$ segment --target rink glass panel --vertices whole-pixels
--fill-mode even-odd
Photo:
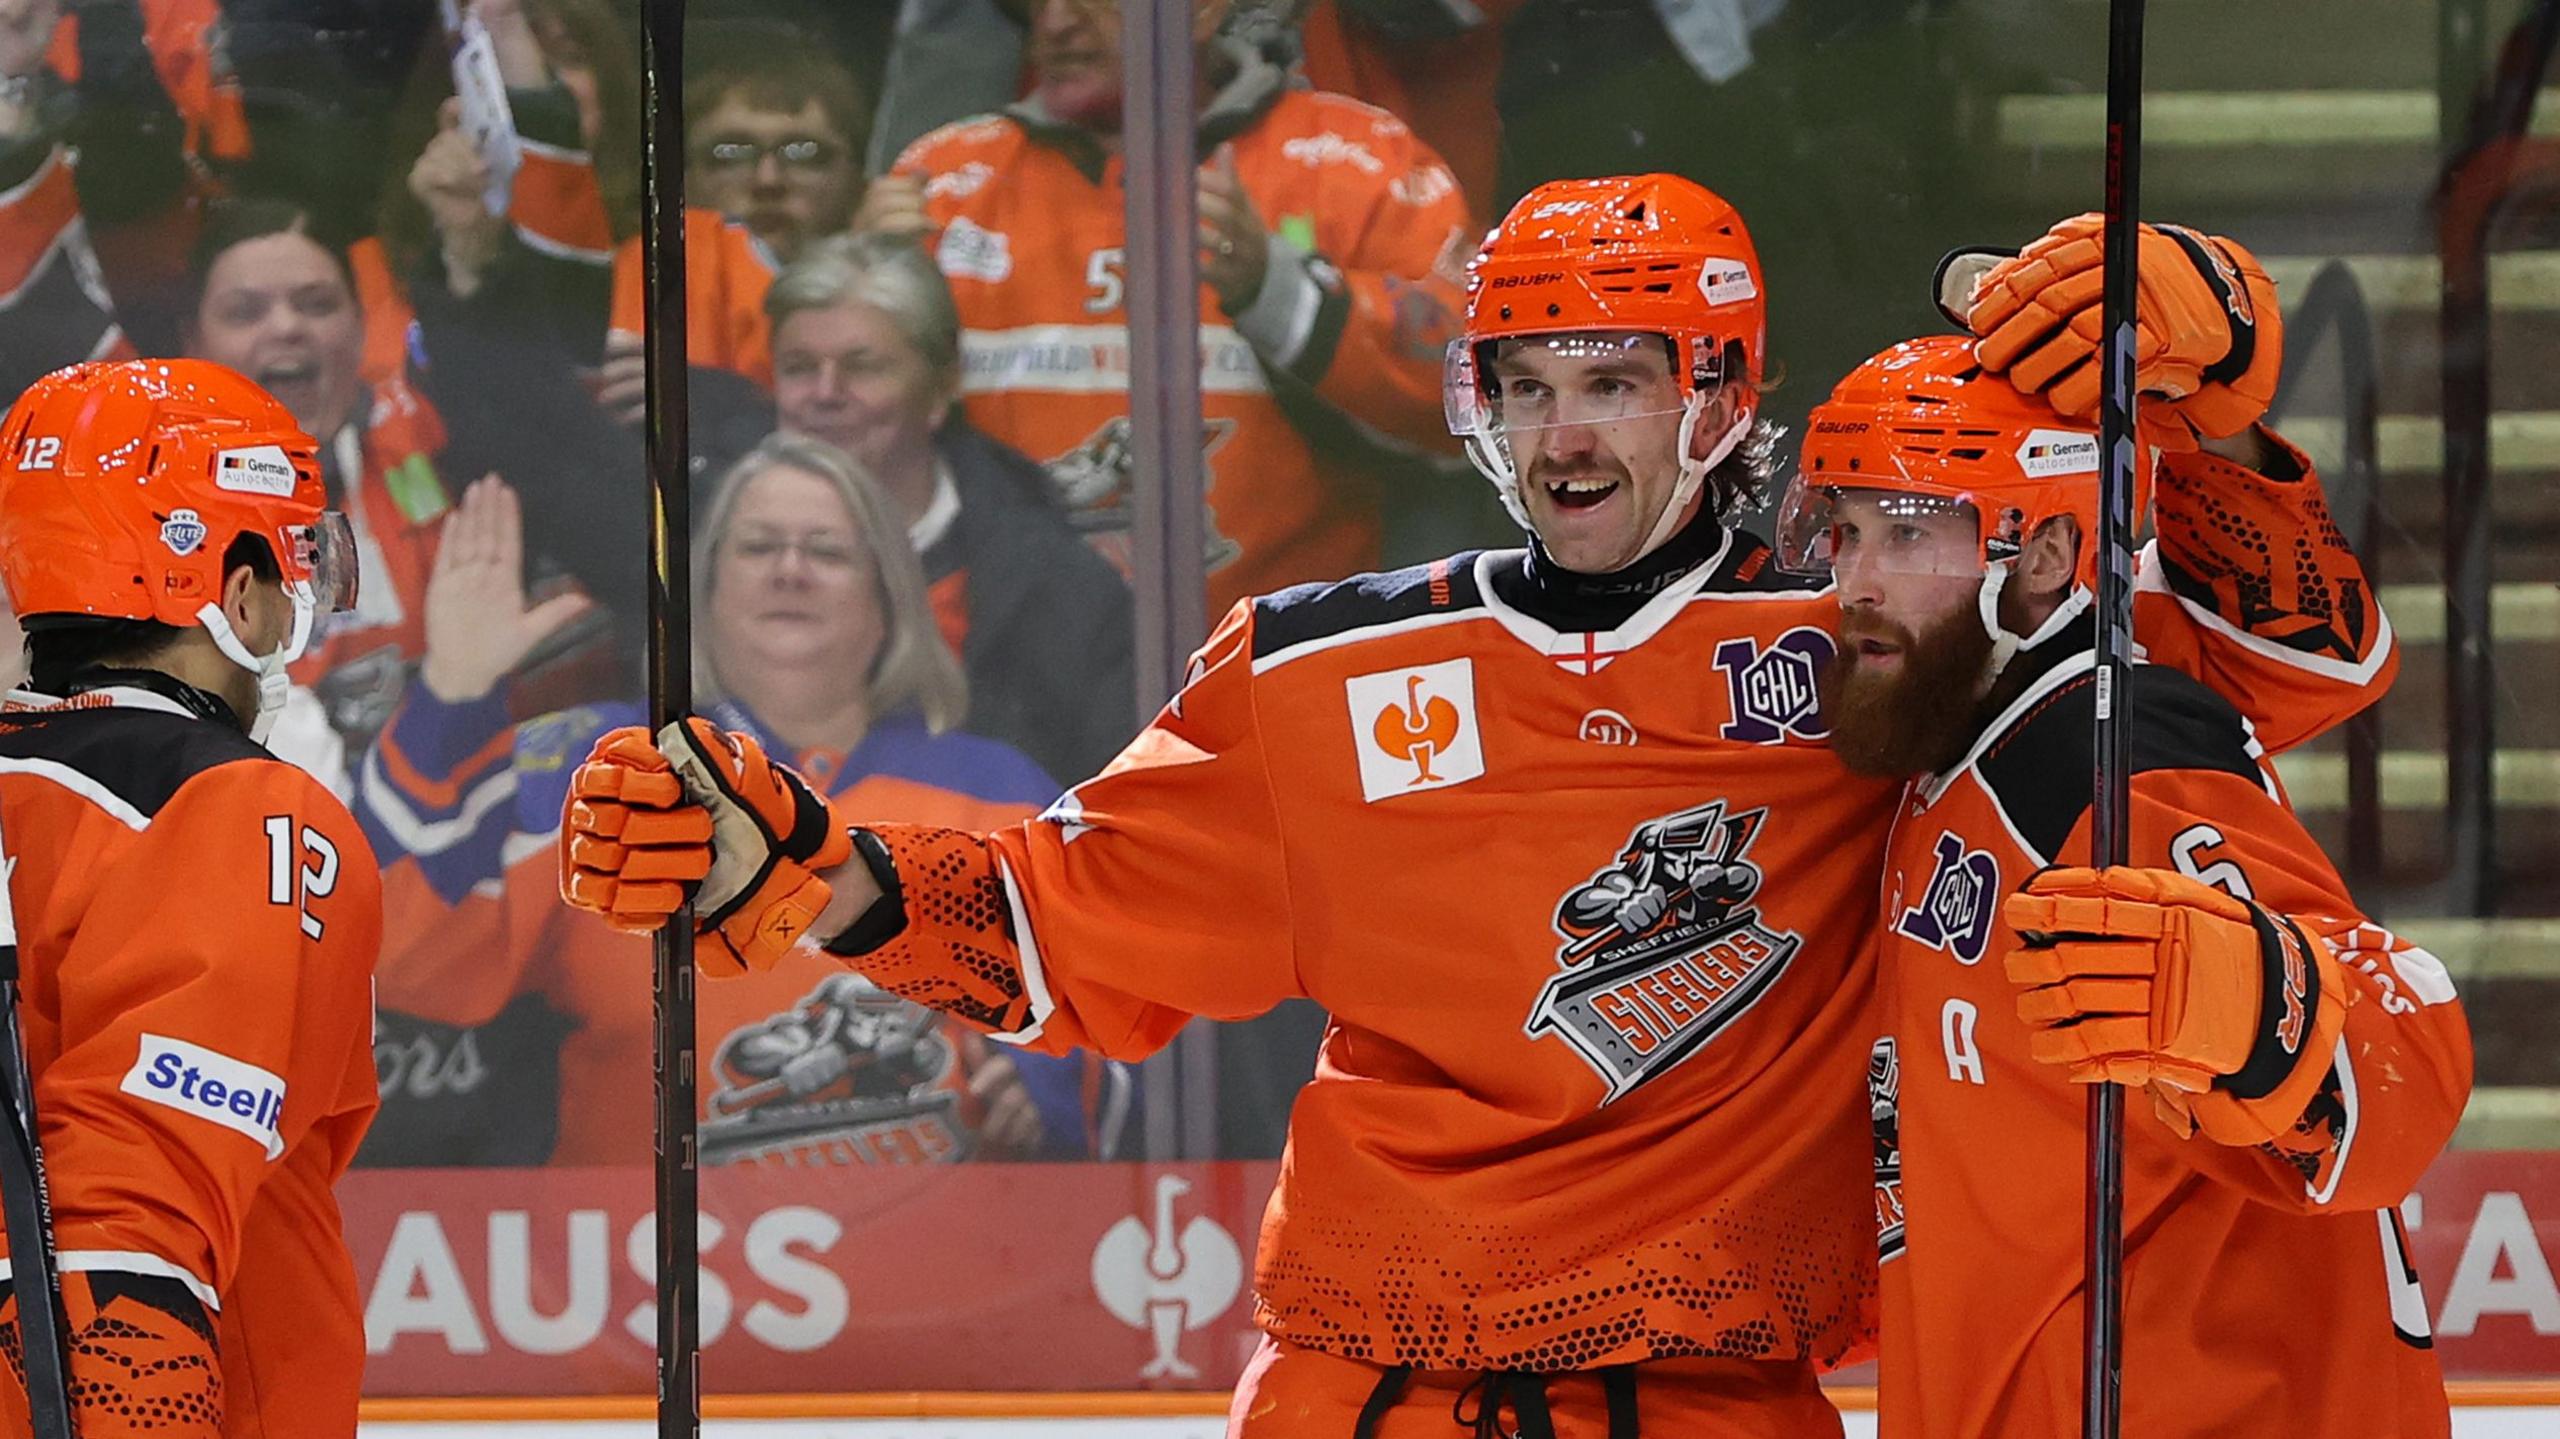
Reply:
[[[322,18],[299,0],[142,0],[143,40],[181,137],[151,123],[151,86],[71,81],[68,35],[2,98],[37,239],[11,265],[0,357],[11,383],[94,353],[217,352],[185,251],[217,195],[294,202],[361,318],[322,312],[237,352],[354,443],[342,479],[380,488],[379,551],[428,533],[484,470],[520,491],[533,596],[581,585],[599,604],[528,655],[493,703],[448,707],[406,749],[379,734],[421,688],[395,639],[318,680],[349,795],[402,816],[385,859],[438,901],[390,944],[378,1054],[387,1108],[344,1195],[383,1395],[641,1393],[648,1383],[649,1059],[646,949],[543,906],[564,777],[601,730],[639,718],[646,494],[632,361],[608,330],[638,330],[638,26],[633,0],[483,6],[474,39],[423,3]],[[690,596],[702,700],[877,816],[982,827],[1025,819],[1100,766],[1165,696],[1272,528],[1233,499],[1295,465],[1351,523],[1323,579],[1517,538],[1446,437],[1415,446],[1285,404],[1214,281],[1174,304],[1202,257],[1182,236],[1154,262],[1123,207],[1184,167],[1142,147],[1034,172],[985,129],[937,129],[1016,101],[1052,60],[1048,102],[1107,114],[1108,7],[1078,9],[1044,54],[993,0],[701,3],[688,35],[693,517],[705,535]],[[2284,758],[2293,801],[2370,909],[2440,956],[2463,989],[2478,1040],[2478,1090],[2461,1135],[2405,1213],[2449,1374],[2560,1379],[2560,1047],[2560,740],[2546,678],[2560,631],[2551,475],[2560,469],[2560,280],[2547,106],[2525,106],[2547,69],[2519,0],[2345,0],[2256,8],[2167,0],[2152,7],[2144,213],[2242,238],[2284,286],[2290,340],[2281,425],[2313,454],[2403,646],[2402,678],[2370,719]],[[1303,1002],[1241,1026],[1194,1025],[1166,1055],[1136,1068],[1011,1054],[803,955],[781,973],[701,990],[706,1373],[711,1391],[1223,1388],[1251,1352],[1249,1258],[1292,1098],[1324,1022]],[[1463,202],[1456,253],[1527,187],[1559,176],[1667,169],[1712,185],[1751,223],[1771,295],[1772,417],[1794,428],[1843,371],[1890,340],[1939,328],[1926,280],[1951,246],[2020,243],[2100,198],[2103,5],[1749,0],[1664,13],[1644,0],[1514,0],[1462,22],[1419,6],[1322,2],[1303,21],[1303,75],[1395,113],[1446,160]],[[917,141],[931,185],[874,204],[927,213],[923,250],[827,246]],[[1362,185],[1433,186],[1342,135],[1288,157]],[[1128,379],[1199,363],[1193,417],[1128,408]],[[308,258],[271,234],[223,278],[284,287]],[[871,655],[906,630],[925,655],[885,697]],[[382,558],[387,636],[429,596]],[[836,470],[763,440],[778,426],[852,452]],[[1274,10],[1230,30],[1266,58],[1291,45]],[[1417,300],[1400,339],[1435,355],[1448,319]],[[1328,217],[1286,210],[1260,219],[1302,250]],[[779,328],[765,303],[779,261],[799,262]],[[1201,55],[1220,93],[1235,51]]]

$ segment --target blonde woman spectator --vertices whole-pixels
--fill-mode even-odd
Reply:
[[[402,1131],[413,1153],[435,1153],[420,1131],[467,1150],[508,1124],[558,1125],[556,1164],[642,1163],[649,1152],[649,1003],[628,968],[646,942],[575,922],[558,898],[550,845],[568,772],[598,734],[641,715],[637,703],[593,705],[510,727],[502,678],[548,630],[575,617],[575,603],[526,604],[516,503],[503,486],[485,482],[466,494],[429,590],[428,654],[421,678],[361,769],[357,810],[386,868],[387,922],[380,995],[384,1009],[449,1026],[483,1026],[531,992],[567,1027],[558,1049],[556,1103],[510,1081],[509,1065],[540,1073],[553,1031],[481,1034],[478,1052],[493,1081],[470,1094],[388,1095],[378,1130]],[[726,476],[698,527],[697,700],[702,713],[754,734],[833,793],[939,824],[1010,822],[1046,804],[1058,787],[1018,752],[955,728],[968,707],[966,678],[934,628],[918,563],[890,501],[852,459],[817,441],[779,436],[754,450]],[[845,986],[842,968],[811,952],[765,973],[702,989],[705,1159],[715,1163],[872,1163],[1098,1154],[1081,1098],[1083,1063],[1003,1054],[881,995]]]

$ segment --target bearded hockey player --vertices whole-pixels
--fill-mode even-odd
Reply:
[[[2094,871],[2089,864],[2098,465],[2092,430],[2085,464],[2040,461],[2064,445],[2053,410],[1982,367],[1965,337],[1942,336],[1894,347],[1852,373],[1814,414],[1780,547],[1791,565],[1827,558],[1839,604],[1840,661],[1827,679],[1836,753],[1858,772],[1911,780],[1889,843],[1884,883],[1883,1035],[1870,1067],[1884,1245],[1880,1418],[1884,1435],[1944,1438],[2071,1433],[2079,1415],[2086,1083],[2109,1079],[2149,1091],[2127,1123],[2124,1433],[2147,1436],[2447,1434],[2447,1403],[2397,1206],[2453,1131],[2470,1088],[2471,1056],[2462,1012],[2442,965],[2366,919],[2288,806],[2247,720],[2203,684],[2152,664],[2132,670],[2130,864]],[[2213,408],[2164,402],[2171,426],[2212,433]]]
[[[211,363],[177,360],[78,365],[38,381],[0,421],[0,575],[28,633],[31,680],[0,712],[0,815],[23,970],[23,1024],[49,1178],[76,1429],[81,1436],[343,1436],[353,1432],[364,1349],[359,1298],[331,1187],[351,1161],[376,1107],[370,983],[381,932],[380,879],[355,822],[326,788],[261,745],[317,617],[353,607],[355,554],[343,517],[326,509],[317,450],[283,407],[247,379]],[[16,1376],[0,1386],[0,1432],[25,1432],[24,1399]],[[12,1376],[21,1374],[14,1289],[5,1290]]]
[[[1303,994],[1334,1016],[1259,1243],[1256,1317],[1266,1336],[1231,1406],[1230,1435],[1408,1439],[1510,1430],[1564,1436],[1810,1436],[1840,1432],[1814,1375],[1861,1340],[1875,1285],[1867,1115],[1862,1096],[1877,874],[1896,788],[1848,774],[1828,750],[1813,684],[1831,650],[1829,593],[1786,586],[1765,545],[1724,522],[1766,467],[1770,437],[1757,427],[1764,313],[1757,258],[1738,214],[1689,181],[1649,176],[1549,184],[1522,200],[1474,263],[1466,335],[1450,356],[1450,418],[1531,534],[1531,544],[1239,603],[1199,652],[1183,690],[1114,764],[1031,823],[987,834],[840,819],[744,738],[702,728],[609,735],[575,778],[563,838],[564,892],[619,926],[652,925],[696,877],[707,966],[763,965],[804,930],[889,991],[959,1015],[1010,1043],[1145,1055],[1195,1017],[1240,1018]],[[2362,686],[2304,672],[2159,594],[2143,610],[2154,649],[2233,684],[2289,739],[2363,702]],[[2272,502],[2263,517],[2289,540],[2302,526]]]

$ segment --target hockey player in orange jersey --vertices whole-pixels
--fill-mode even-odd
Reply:
[[[0,421],[0,575],[29,635],[30,680],[0,708],[0,810],[24,983],[21,1016],[49,1178],[76,1432],[84,1438],[351,1435],[364,1352],[359,1296],[331,1188],[351,1160],[376,1108],[370,986],[381,926],[379,875],[355,822],[326,788],[261,745],[316,616],[352,606],[355,554],[344,517],[326,509],[317,450],[283,406],[236,372],[196,360],[75,365],[38,381]],[[0,1433],[27,1432],[15,1309],[29,1297],[0,1283],[11,1378],[0,1386]]]
[[[1842,657],[1825,682],[1835,753],[1858,773],[1909,780],[1886,852],[1881,1029],[1869,1069],[1884,1263],[1879,1408],[1882,1434],[1916,1439],[2042,1438],[2075,1431],[2080,1402],[2086,1082],[2134,1085],[2127,1146],[2123,1433],[2161,1439],[2250,1434],[2418,1439],[2448,1433],[2448,1406],[2396,1208],[2454,1128],[2470,1086],[2470,1050],[2462,1012],[2441,964],[2366,919],[2288,806],[2249,721],[2192,677],[2146,663],[2131,671],[2129,864],[2089,870],[2098,454],[2094,348],[2066,322],[2097,299],[2059,291],[2073,268],[2095,278],[2095,248],[2047,266],[2068,235],[1991,274],[1976,310],[1984,354],[2051,391],[2073,419],[1984,368],[1968,338],[1949,334],[1896,346],[1859,368],[1815,411],[1779,538],[1782,562],[1832,573]],[[2225,298],[2169,265],[2204,324],[2163,328],[2140,369],[2167,444],[2247,432],[2265,398],[2240,395],[2182,345],[2216,327]],[[2153,232],[2150,242],[2220,249],[2209,237]]]
[[[1765,545],[1725,521],[1766,472],[1771,437],[1757,425],[1765,305],[1751,239],[1729,205],[1684,179],[1647,176],[1551,184],[1524,198],[1475,262],[1465,340],[1450,353],[1450,419],[1528,530],[1531,544],[1239,603],[1202,648],[1179,695],[1114,763],[1031,823],[987,834],[838,818],[748,740],[703,728],[610,734],[574,778],[563,833],[563,890],[616,925],[648,927],[694,882],[707,970],[762,966],[804,931],[889,990],[959,1015],[1010,1043],[1145,1055],[1195,1017],[1240,1018],[1303,994],[1334,1016],[1312,1084],[1300,1095],[1256,1267],[1261,1344],[1230,1409],[1236,1439],[1448,1439],[1493,1428],[1569,1438],[1837,1435],[1814,1372],[1861,1342],[1876,1283],[1861,1068],[1868,1045],[1876,879],[1897,785],[1849,775],[1830,752],[1814,693],[1836,607],[1823,587],[1789,587]],[[2147,594],[2141,621],[2154,650],[2225,684],[2288,741],[2356,707],[2390,666],[2359,583],[2349,652],[2322,671],[2194,600]],[[2177,471],[2291,542],[2318,508],[2309,484],[2249,488],[2236,464],[2196,457]],[[2256,552],[2201,528],[2164,531],[2162,566],[2259,576]],[[2269,623],[2292,619],[2291,571],[2251,590]]]

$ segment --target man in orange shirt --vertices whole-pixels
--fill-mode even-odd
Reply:
[[[1826,678],[1835,752],[1857,773],[1908,781],[1885,858],[1882,1033],[1869,1064],[1884,1258],[1879,1410],[1884,1435],[1934,1439],[2067,1434],[2080,1414],[2086,1082],[2137,1086],[2127,1137],[2124,1432],[2158,1439],[2272,1432],[2303,1436],[2446,1435],[2449,1412],[2397,1206],[2452,1132],[2469,1091],[2471,1053],[2462,1012],[2441,964],[2365,918],[2289,807],[2250,723],[2205,685],[2155,664],[2131,670],[2129,862],[2099,871],[2089,865],[2098,464],[2094,348],[2068,322],[2096,314],[2096,249],[2094,226],[2062,232],[1992,274],[1973,316],[1987,341],[1940,335],[1889,349],[1850,375],[1814,413],[1780,548],[1783,563],[1829,560],[1842,660]],[[2275,297],[2245,250],[2165,228],[2146,240],[2145,275],[2178,310],[2141,372],[2174,443],[2262,445],[2261,467],[2282,463],[2257,419],[2264,405],[2193,351]],[[1985,368],[1984,359],[2045,388],[2075,419]]]
[[[1380,493],[1357,459],[1447,451],[1438,402],[1439,365],[1459,307],[1458,274],[1475,232],[1452,174],[1399,118],[1344,96],[1291,88],[1281,63],[1243,39],[1222,35],[1227,0],[1198,0],[1193,28],[1201,79],[1199,209],[1202,439],[1207,481],[1210,604],[1375,567],[1381,549]],[[1047,465],[1055,490],[1099,548],[1125,564],[1132,506],[1120,19],[1117,0],[1042,0],[1031,7],[1031,94],[1002,112],[943,127],[915,142],[867,194],[856,229],[918,238],[948,277],[963,327],[963,404],[970,423]]]
[[[83,1436],[321,1438],[352,1433],[364,1353],[360,1298],[332,1192],[376,1109],[370,985],[382,928],[380,878],[355,822],[332,794],[260,743],[283,701],[286,668],[321,616],[353,602],[354,556],[344,518],[325,509],[317,448],[284,407],[233,371],[181,360],[81,365],[40,380],[0,422],[0,574],[30,636],[31,681],[0,710],[0,813],[24,984],[21,1017],[49,1179],[75,1429]],[[25,1432],[24,1395],[0,1382],[0,1432]],[[24,1294],[4,1289],[0,1322],[11,1327]]]
[[[1857,1079],[1869,1041],[1877,875],[1898,787],[1849,774],[1831,753],[1814,694],[1837,605],[1826,588],[1792,588],[1729,513],[1766,478],[1770,437],[1757,426],[1765,312],[1756,252],[1732,207],[1688,181],[1659,175],[1553,183],[1523,198],[1474,263],[1466,337],[1450,357],[1449,419],[1530,533],[1528,545],[1238,603],[1193,660],[1185,687],[1118,760],[1029,823],[989,832],[882,823],[828,808],[749,737],[699,729],[610,733],[573,780],[560,860],[571,902],[646,928],[697,881],[698,957],[714,973],[769,966],[804,932],[889,991],[956,1015],[1009,1044],[1143,1056],[1195,1017],[1242,1018],[1303,995],[1333,1016],[1313,1081],[1300,1095],[1257,1261],[1257,1319],[1265,1335],[1229,1411],[1235,1438],[1447,1439],[1498,1423],[1533,1434],[1793,1439],[1840,1432],[1814,1375],[1863,1340],[1875,1284],[1867,1115]],[[2153,650],[2251,700],[2279,743],[2360,704],[2390,668],[2386,636],[2359,607],[2335,668],[2283,651],[2206,605],[2152,592],[2138,620]],[[2316,549],[2317,489],[2299,482],[2243,497],[2252,524]],[[2166,530],[2152,567],[2250,567],[2255,539]],[[2239,467],[2182,460],[2179,484],[2242,497]],[[2251,589],[2291,620],[2289,589]]]

